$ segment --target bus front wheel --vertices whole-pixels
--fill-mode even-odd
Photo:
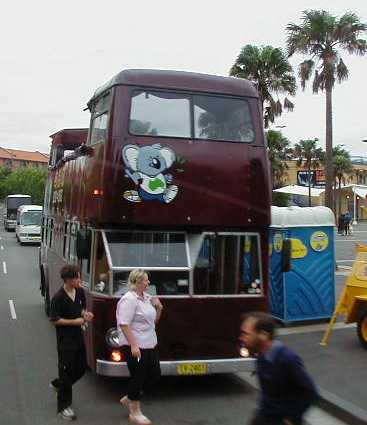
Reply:
[[[367,350],[367,309],[364,309],[362,313],[360,315],[357,324],[357,334],[360,342],[363,348]]]

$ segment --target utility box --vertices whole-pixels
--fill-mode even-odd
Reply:
[[[330,318],[334,312],[335,302],[335,248],[334,244],[335,224],[335,218],[331,209],[322,206],[312,207],[273,207],[269,243],[270,257],[270,303],[273,316],[285,322],[301,321]],[[290,267],[284,268],[284,247],[286,239],[290,241],[290,254]]]

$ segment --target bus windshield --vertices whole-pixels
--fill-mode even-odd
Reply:
[[[178,137],[249,143],[254,141],[255,134],[248,103],[245,99],[221,96],[197,95],[189,95],[177,93],[157,91],[139,91],[134,92],[132,97],[130,121],[130,133],[137,135],[144,135],[162,137]]]
[[[106,232],[107,239],[113,267],[127,267],[132,268],[136,267],[145,268],[188,268],[188,263],[187,252],[185,242],[185,234],[175,233],[131,232]]]
[[[42,215],[42,211],[27,211],[22,214],[20,220],[20,224],[24,226],[31,226],[29,225],[39,226],[41,225]]]
[[[7,200],[7,209],[10,210],[14,210],[18,209],[19,206],[24,205],[30,205],[31,203],[31,197],[29,196],[25,197],[8,197]]]

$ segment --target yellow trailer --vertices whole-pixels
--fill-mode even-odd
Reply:
[[[323,338],[320,344],[323,346],[327,346],[334,325],[339,315],[344,315],[346,324],[357,323],[357,335],[362,346],[367,350],[367,246],[362,245],[358,245],[356,249],[356,259],[352,268],[351,273],[347,279],[345,286],[338,302],[333,315],[326,330]]]

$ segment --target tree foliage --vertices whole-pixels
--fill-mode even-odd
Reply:
[[[299,76],[304,90],[307,82],[312,79],[312,89],[314,93],[325,90],[326,98],[326,159],[325,163],[326,185],[325,201],[328,207],[333,208],[333,194],[332,189],[334,180],[333,171],[332,111],[332,91],[336,81],[340,83],[348,78],[349,71],[340,54],[344,51],[350,54],[363,55],[367,52],[367,41],[361,37],[367,32],[367,25],[361,22],[356,14],[349,12],[338,18],[323,10],[305,10],[302,15],[300,24],[290,23],[287,27],[287,48],[289,57],[295,54],[301,54],[307,57],[299,66]]]
[[[333,149],[333,165],[335,180],[338,179],[338,218],[341,214],[342,196],[341,190],[342,180],[345,175],[353,173],[353,167],[349,152],[344,149],[339,145]]]
[[[0,166],[0,198],[4,199],[7,195],[20,193],[30,195],[32,198],[32,203],[36,204],[43,205],[44,191],[47,178],[47,170],[39,168],[18,168],[13,171]]]
[[[285,53],[279,48],[275,48],[271,46],[258,47],[253,45],[246,45],[241,49],[240,53],[230,71],[230,75],[235,77],[247,79],[256,83],[263,108],[265,129],[268,127],[269,123],[273,123],[276,117],[281,115],[284,109],[292,111],[294,107],[293,103],[285,96],[289,95],[294,96],[296,91],[296,81],[292,67],[287,58]],[[285,95],[282,103],[278,95]]]
[[[293,154],[297,162],[297,166],[305,168],[308,172],[309,201],[309,206],[311,206],[311,170],[317,169],[320,165],[325,160],[325,156],[324,152],[321,148],[317,146],[318,140],[317,138],[314,139],[302,140],[294,146]]]
[[[290,145],[290,141],[285,137],[284,137],[280,131],[269,130],[266,134],[267,141],[268,145],[268,153],[270,164],[271,169],[272,185],[273,189],[279,187],[282,183],[284,178],[287,173],[288,168],[287,161],[291,160],[293,151]]]

